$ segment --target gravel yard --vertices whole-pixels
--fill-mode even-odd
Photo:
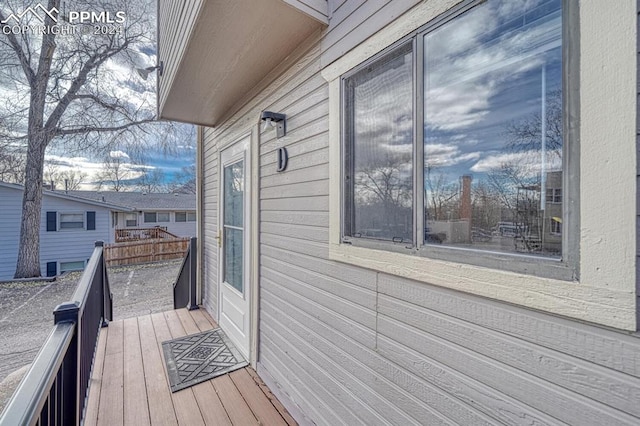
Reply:
[[[46,339],[53,326],[53,310],[57,305],[70,299],[81,276],[81,272],[74,272],[63,276],[52,282],[13,282],[0,284],[0,411],[4,408],[11,395]],[[178,273],[182,260],[109,268],[108,273],[113,300],[114,319],[120,319],[173,309],[172,287]]]

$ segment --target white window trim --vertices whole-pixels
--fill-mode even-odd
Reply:
[[[636,17],[635,2],[624,2],[614,9],[603,2],[581,2],[579,11],[580,31],[579,77],[580,95],[579,117],[580,155],[579,188],[580,230],[578,267],[580,271],[579,281],[565,281],[369,248],[341,244],[341,118],[340,77],[361,63],[445,12],[450,5],[446,0],[436,0],[420,4],[324,69],[321,74],[329,84],[329,124],[330,200],[329,258],[335,260],[406,278],[621,329],[636,331],[636,276],[635,265],[636,249],[635,232],[636,226],[635,189],[636,165],[635,139],[636,107]],[[611,211],[616,211],[616,225],[603,232],[605,223],[610,223]]]
[[[82,211],[67,211],[61,212],[59,211],[57,215],[58,222],[57,226],[58,231],[64,232],[77,231],[85,231],[87,226],[86,212]],[[82,215],[83,220],[83,224],[82,228],[62,228],[61,224],[63,223],[62,218],[63,215],[73,215]]]
[[[59,274],[60,274],[64,272],[68,272],[81,271],[85,269],[86,265],[86,261],[82,260],[78,260],[76,261],[59,261],[58,264],[58,270]],[[63,271],[62,268],[62,264],[75,263],[80,263],[81,261],[83,265],[81,269],[71,269]]]
[[[171,221],[171,216],[170,212],[164,211],[156,211],[156,218],[157,222],[155,223],[170,223]],[[164,221],[159,220],[158,215],[160,214],[166,214],[168,218],[167,220],[162,220]]]

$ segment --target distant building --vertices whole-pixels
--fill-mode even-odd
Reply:
[[[110,242],[115,238],[110,224],[111,218],[114,214],[126,214],[132,211],[130,208],[106,202],[92,200],[63,192],[44,190],[40,226],[40,255],[41,275],[46,276],[54,276],[64,272],[83,269],[93,251],[95,241]],[[22,206],[23,186],[0,182],[0,281],[10,280],[14,277],[18,252]]]
[[[110,241],[114,241],[115,230],[120,229],[163,227],[169,232],[180,237],[187,237],[196,236],[196,199],[195,194],[123,192],[105,191],[68,191],[71,195],[95,201],[108,203],[128,207],[128,211],[112,210],[110,226],[112,230]]]

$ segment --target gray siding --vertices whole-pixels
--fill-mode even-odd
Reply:
[[[328,0],[330,18],[329,27],[325,37],[322,42],[322,63],[323,67],[328,65],[388,24],[420,2],[419,0]]]
[[[213,129],[205,128],[203,139],[203,157],[204,169],[202,175],[203,212],[201,216],[202,224],[202,245],[203,251],[202,255],[204,272],[203,277],[204,282],[203,293],[203,304],[211,315],[217,319],[218,306],[217,302],[218,296],[218,244],[216,238],[218,234],[217,204],[218,192],[218,154],[216,141],[213,137]]]
[[[636,83],[638,86],[638,105],[636,109],[637,118],[636,121],[636,161],[637,165],[636,190],[638,194],[636,198],[636,210],[638,214],[636,221],[636,249],[637,253],[636,258],[636,294],[638,297],[636,305],[636,309],[638,317],[637,323],[640,328],[640,0],[636,1],[636,8],[638,12],[637,27],[638,61],[636,77]]]
[[[40,228],[40,254],[41,274],[46,275],[46,262],[57,262],[57,268],[59,273],[60,262],[86,261],[90,258],[96,241],[110,241],[111,235],[111,218],[109,209],[74,201],[50,196],[45,194],[43,198]],[[0,186],[0,233],[2,239],[0,243],[0,280],[7,280],[12,279],[15,272],[19,240],[22,204],[22,191]],[[55,211],[59,213],[84,213],[86,227],[86,211],[96,211],[96,230],[59,230],[55,232],[47,232],[46,227],[46,211]]]
[[[217,145],[241,136],[264,109],[286,113],[288,133],[284,142],[275,140],[272,132],[262,133],[259,155],[260,242],[259,282],[260,304],[258,371],[270,380],[274,391],[292,411],[306,416],[297,420],[319,424],[461,424],[465,425],[518,424],[632,425],[640,422],[640,340],[637,336],[610,330],[328,260],[329,203],[328,198],[328,86],[320,74],[321,68],[417,1],[382,1],[330,0],[331,28],[311,50],[220,129],[205,131],[204,168],[204,241],[206,282],[205,304],[212,314],[217,315],[217,285]],[[276,173],[275,151],[283,142],[289,150],[289,167],[285,173]],[[362,22],[372,27],[364,32]]]
[[[165,37],[159,37],[157,58],[163,58],[164,65],[163,76],[158,79],[159,83],[158,94],[158,104],[161,110],[174,77],[177,71],[195,23],[195,19],[203,1],[201,0],[178,1],[174,0],[159,0],[158,5],[158,33]]]

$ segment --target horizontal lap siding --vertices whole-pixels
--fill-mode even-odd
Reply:
[[[0,281],[12,279],[15,273],[18,247],[20,235],[20,224],[22,208],[22,192],[11,188],[0,187]]]
[[[160,0],[158,14],[158,32],[164,36],[159,39],[158,54],[159,59],[158,64],[162,60],[164,66],[162,76],[159,80],[158,103],[161,107],[166,99],[171,84],[179,66],[182,54],[185,50],[199,10],[203,0],[175,1],[177,0]]]
[[[203,265],[204,271],[203,276],[204,282],[203,303],[210,314],[217,319],[218,299],[218,244],[217,240],[218,232],[218,217],[217,213],[218,205],[218,152],[213,129],[205,128],[203,134],[203,159],[204,169],[202,175],[203,212],[202,217],[202,229]]]
[[[415,2],[397,2],[397,10],[390,10],[391,2],[334,0],[329,4],[342,34],[331,26],[320,42],[321,49],[313,48],[220,129],[211,132],[219,144],[239,138],[255,123],[262,109],[287,114],[287,137],[277,141],[273,131],[262,132],[258,156],[259,176],[259,367],[272,377],[288,404],[294,404],[315,424],[580,424],[639,424],[640,416],[640,338],[525,309],[328,260],[328,235],[329,229],[328,86],[319,74],[325,59],[339,54],[365,35],[350,33],[347,28],[371,15],[376,26],[393,19],[381,17],[387,13],[394,17]],[[205,143],[205,217],[216,215],[217,146],[212,140]],[[205,241],[211,258],[215,258],[215,220],[205,219]],[[276,172],[276,148],[286,146],[290,157],[286,172]]]

